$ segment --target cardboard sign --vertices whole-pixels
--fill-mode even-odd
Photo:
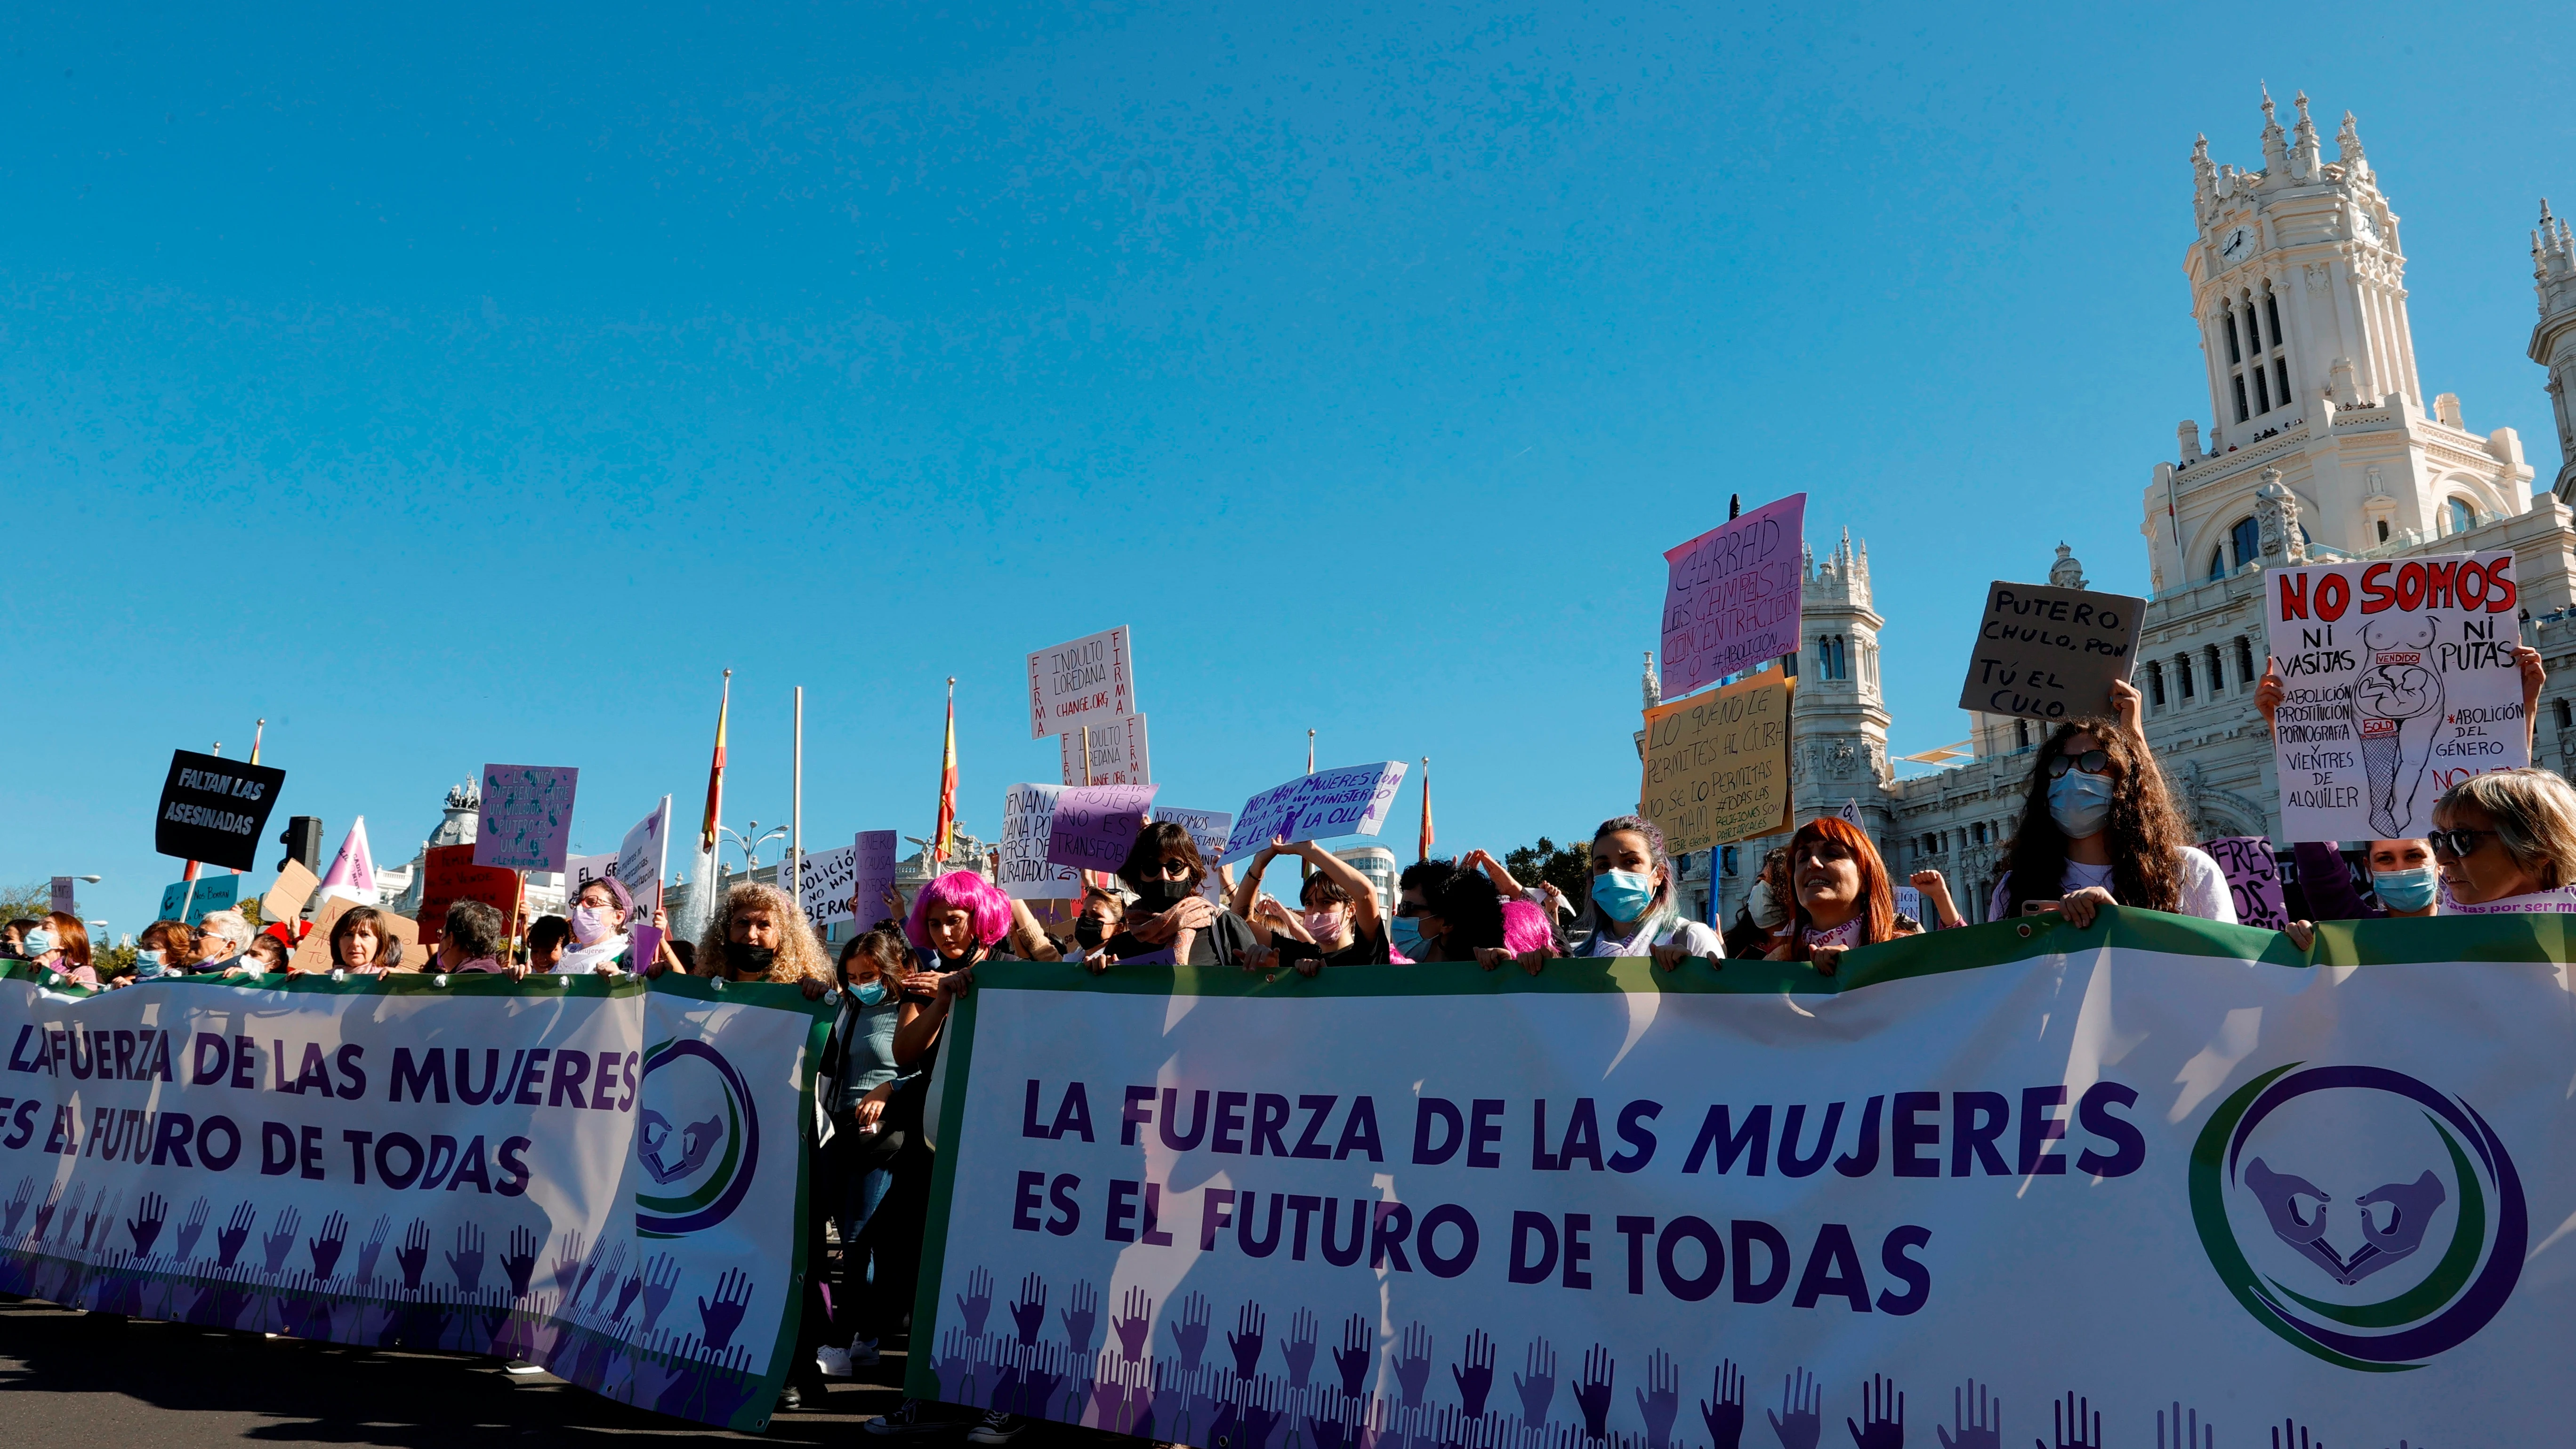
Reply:
[[[1082,751],[1083,734],[1079,728],[1059,736],[1063,784],[1070,786],[1093,785],[1139,785],[1151,783],[1146,716],[1138,713],[1127,719],[1089,726],[1091,753],[1089,777],[1085,778]]]
[[[1378,834],[1408,767],[1403,761],[1342,767],[1302,776],[1249,798],[1238,813],[1222,862],[1251,856],[1277,836],[1293,842]]]
[[[55,876],[50,878],[50,911],[74,917],[79,915],[76,900],[76,878],[66,876]]]
[[[1924,905],[1920,889],[1911,885],[1896,885],[1891,888],[1895,907],[1898,912],[1929,928],[1937,923],[1926,919]]]
[[[282,786],[284,771],[183,750],[176,751],[155,814],[155,850],[162,854],[239,870],[255,869],[264,827]]]
[[[1135,713],[1127,626],[1121,626],[1028,655],[1029,702],[1033,740],[1122,719]]]
[[[483,768],[482,801],[473,858],[475,864],[524,871],[560,872],[565,868],[578,774],[578,768],[488,764]]]
[[[851,900],[855,878],[856,846],[846,846],[827,851],[806,854],[799,859],[795,875],[803,912],[819,937],[830,923],[852,919]]]
[[[896,883],[898,832],[892,830],[858,831],[854,843],[855,862],[851,892],[851,914],[854,921],[875,922],[883,918],[883,897]]]
[[[2529,765],[2529,740],[2513,651],[2520,642],[2513,556],[2507,551],[2425,559],[2273,569],[2263,575],[2269,649],[2286,687],[2273,724],[2277,774],[2282,797],[2281,834],[2290,840],[2416,839],[2431,827],[2432,804],[2451,784],[2480,773]]]
[[[299,861],[289,858],[280,872],[277,881],[261,900],[262,920],[271,923],[294,920],[302,911],[319,883],[313,872]]]
[[[2277,859],[2268,836],[2218,837],[2199,846],[2217,862],[2229,883],[2239,924],[2278,931],[2289,922]]]
[[[1202,859],[1209,867],[1200,895],[1214,903],[1223,904],[1224,891],[1217,866],[1228,848],[1234,816],[1230,813],[1157,806],[1150,815],[1154,821],[1178,823],[1187,830]]]
[[[1790,715],[1796,678],[1778,669],[1742,678],[1713,692],[1647,710],[1640,811],[1664,833],[1668,851],[1676,855],[1791,829]]]
[[[341,916],[361,903],[345,897],[330,897],[317,906],[310,930],[291,952],[286,969],[291,973],[326,973],[336,967],[330,953],[330,933]],[[431,970],[431,947],[421,943],[421,928],[417,922],[379,909],[378,923],[386,927],[386,933],[403,945],[394,967],[403,970]]]
[[[2135,597],[2048,586],[1992,582],[1960,699],[1961,709],[2050,721],[2112,717],[2111,684],[2129,677],[2137,649],[2145,601]]]
[[[1798,493],[1758,508],[1665,552],[1669,577],[1662,612],[1663,689],[1674,697],[1801,648],[1800,613],[1804,572],[1803,519],[1806,494]]]
[[[667,879],[667,857],[671,796],[664,795],[654,810],[626,832],[616,857],[616,871],[635,904],[636,919],[648,922],[663,900],[662,882]]]
[[[239,899],[240,877],[229,875],[201,876],[194,884],[193,896],[190,891],[191,883],[184,880],[166,886],[161,899],[158,920],[181,920],[193,926],[211,912],[235,908]],[[183,902],[186,915],[182,917]]]
[[[1145,822],[1147,810],[1158,787],[1147,785],[1066,786],[1058,796],[1051,816],[1046,860],[1052,864],[1112,873],[1124,862]]]
[[[461,844],[427,849],[424,854],[423,885],[418,917],[423,944],[432,945],[439,943],[448,909],[460,900],[475,900],[491,905],[502,913],[505,931],[516,921],[520,881],[515,870],[478,865],[475,860],[476,844]]]
[[[618,857],[615,853],[567,857],[563,873],[564,896],[567,910],[578,901],[581,890],[589,883],[607,878],[615,873]]]
[[[1066,786],[1025,783],[1011,786],[1006,801],[998,883],[1006,895],[1015,899],[1078,899],[1083,891],[1079,870],[1049,862],[1048,854],[1054,809]]]

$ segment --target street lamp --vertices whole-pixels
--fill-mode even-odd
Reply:
[[[786,826],[776,826],[764,833],[748,834],[720,825],[717,832],[722,836],[729,837],[746,854],[747,872],[758,870],[757,850],[770,841],[788,835]],[[746,822],[746,831],[757,832],[759,828],[756,819]]]

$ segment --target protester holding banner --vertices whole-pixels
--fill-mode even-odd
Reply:
[[[1438,916],[1436,905],[1440,892],[1457,869],[1455,862],[1446,859],[1426,858],[1404,868],[1399,876],[1398,900],[1390,933],[1391,957],[1399,963],[1440,959],[1438,954],[1445,925]]]
[[[328,958],[333,968],[355,975],[379,975],[391,972],[415,972],[419,967],[404,962],[404,944],[386,924],[386,913],[370,906],[355,906],[343,912],[332,922],[328,938]]]
[[[833,1323],[815,1352],[826,1377],[843,1378],[878,1361],[876,1324],[862,1321],[861,1306],[875,1281],[896,1275],[895,1255],[917,1258],[919,1241],[897,1245],[867,1231],[907,1154],[920,1154],[920,1074],[904,1074],[896,1063],[895,1042],[902,1019],[920,1014],[923,1003],[902,994],[913,960],[899,931],[878,929],[856,937],[843,945],[836,965],[844,998],[820,1071],[829,1081],[825,1104],[834,1127],[816,1176],[816,1213],[828,1213],[836,1223],[843,1248],[832,1293]]]
[[[1060,954],[1060,959],[1089,966],[1096,971],[1105,969],[1105,959],[1094,965],[1106,941],[1118,933],[1125,915],[1125,901],[1117,892],[1100,886],[1087,886],[1084,892],[1073,927],[1074,951]]]
[[[1279,950],[1279,965],[1292,966],[1309,975],[1324,966],[1390,964],[1387,934],[1374,886],[1352,866],[1313,841],[1290,842],[1278,837],[1254,856],[1230,902],[1235,915],[1245,917],[1255,940]],[[1295,855],[1314,868],[1304,878],[1300,892],[1302,913],[1275,926],[1252,917],[1251,904],[1265,870],[1282,854]]]
[[[1651,956],[1662,969],[1674,969],[1690,956],[1722,961],[1726,950],[1719,934],[1704,923],[1685,918],[1679,912],[1674,884],[1675,872],[1660,828],[1641,815],[1625,815],[1604,821],[1597,827],[1591,848],[1591,880],[1586,905],[1567,929],[1572,955],[1579,957]]]
[[[1899,922],[1886,866],[1865,832],[1839,816],[1812,819],[1794,834],[1785,854],[1793,889],[1791,913],[1784,937],[1769,953],[1769,960],[1810,962],[1821,973],[1830,975],[1845,950],[1878,944],[1921,929]]]
[[[2429,836],[2450,903],[2461,908],[2485,907],[2489,911],[2565,912],[2576,909],[2576,893],[2566,889],[2576,883],[2576,788],[2553,772],[2529,768],[2489,772],[2464,779],[2447,790],[2433,810],[2436,827]]]
[[[258,964],[244,960],[244,953],[255,933],[246,918],[237,910],[222,910],[209,913],[197,925],[199,961],[194,969],[199,973],[259,972]]]
[[[25,932],[22,939],[27,958],[38,967],[52,971],[82,985],[95,987],[100,983],[91,963],[90,946],[86,930],[77,918],[59,911],[48,913],[35,929]]]
[[[633,898],[626,887],[613,873],[584,883],[572,905],[568,922],[573,946],[551,970],[574,975],[585,971],[611,975],[621,970],[631,942],[626,925],[633,909]]]
[[[2116,720],[2107,724],[2071,722],[2059,725],[2035,758],[2020,822],[2007,849],[2007,869],[1993,889],[1989,919],[2024,914],[2027,907],[2060,911],[2077,929],[2087,928],[2100,904],[2112,903],[2236,923],[2233,895],[2218,863],[2196,846],[2173,804],[2140,727],[2141,696],[2123,680],[2111,686]]]
[[[153,922],[137,935],[138,958],[137,979],[144,980],[185,973],[195,954],[194,932],[181,922],[166,919]]]
[[[697,948],[696,975],[738,982],[755,981],[799,985],[808,999],[819,999],[831,983],[831,967],[818,938],[785,893],[770,885],[747,882],[733,886],[711,916]]]
[[[499,911],[488,903],[461,899],[448,907],[436,958],[440,971],[452,973],[500,973],[522,978],[529,973],[525,966],[506,963],[499,958],[505,946],[504,922]]]
[[[2313,918],[2290,921],[2281,929],[2302,952],[2311,948],[2315,921],[2435,916],[2440,910],[2441,881],[2430,842],[2422,840],[2373,840],[2367,858],[2373,884],[2372,900],[2366,902],[2352,885],[2349,867],[2331,843],[2301,843],[2294,848],[2302,894]]]
[[[1207,866],[1187,828],[1177,821],[1152,821],[1141,829],[1118,873],[1138,899],[1123,920],[1121,931],[1103,944],[1103,953],[1114,961],[1150,957],[1194,965],[1250,965],[1262,949],[1249,923],[1232,911],[1218,909],[1198,894],[1207,877]]]
[[[550,914],[539,918],[529,926],[524,938],[525,960],[532,974],[550,974],[558,970],[570,947],[572,929],[570,921],[562,916]]]
[[[241,960],[262,974],[282,974],[288,971],[289,949],[281,939],[273,935],[261,933],[255,935],[244,949]]]

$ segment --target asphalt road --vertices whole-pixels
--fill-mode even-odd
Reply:
[[[0,1303],[0,1443],[16,1449],[215,1445],[245,1442],[451,1447],[463,1433],[490,1436],[493,1448],[634,1443],[669,1445],[759,1442],[761,1437],[717,1431],[620,1405],[545,1376],[515,1381],[491,1358],[367,1349],[206,1330],[183,1325],[98,1319],[34,1302]],[[855,1446],[861,1421],[895,1404],[903,1360],[897,1353],[859,1380],[835,1382],[823,1406],[776,1417],[766,1439]],[[1020,1445],[1112,1444],[1111,1436],[1039,1428]]]

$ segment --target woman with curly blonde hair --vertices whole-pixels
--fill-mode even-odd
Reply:
[[[697,947],[695,974],[729,981],[798,984],[808,999],[818,999],[833,983],[833,965],[806,920],[781,890],[767,884],[745,883],[733,886],[711,918]]]

